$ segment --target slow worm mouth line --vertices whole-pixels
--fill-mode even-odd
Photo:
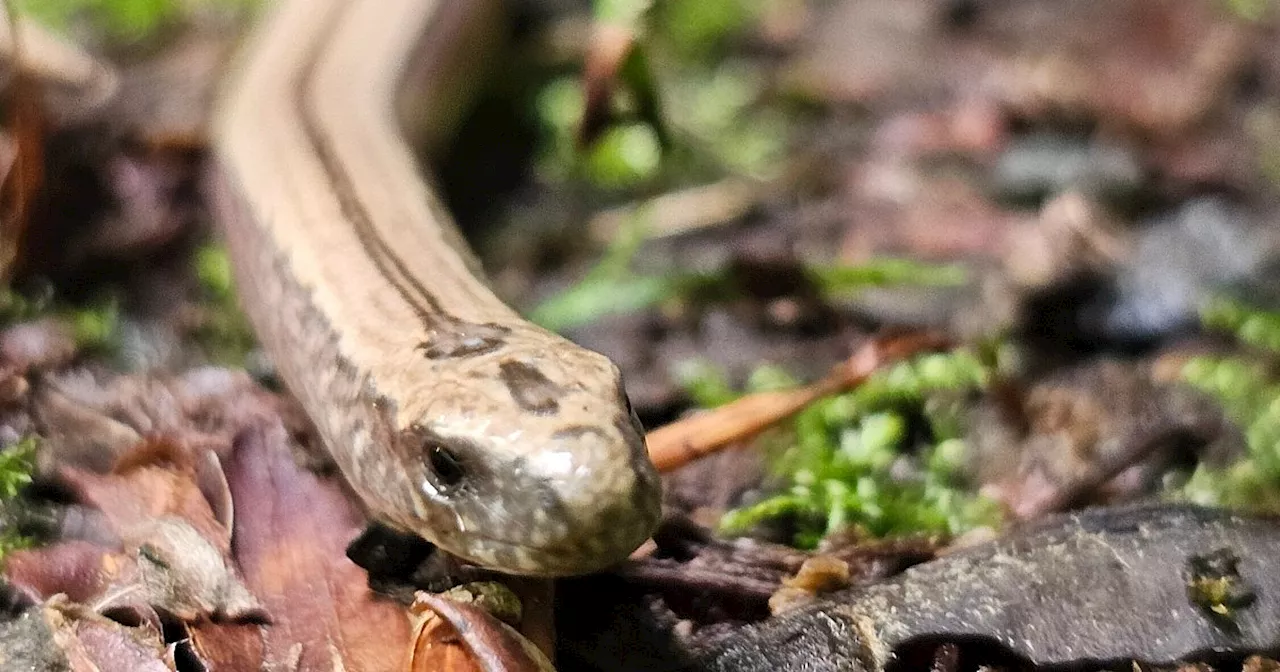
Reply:
[[[598,356],[527,323],[495,297],[478,274],[476,263],[422,172],[393,111],[412,57],[426,57],[448,85],[467,83],[460,69],[478,66],[476,23],[498,18],[495,0],[279,0],[253,35],[217,103],[213,137],[217,190],[213,209],[227,243],[244,309],[289,389],[297,396],[344,475],[368,506],[393,520],[417,521],[427,541],[436,541],[419,512],[409,510],[408,479],[387,479],[399,458],[395,441],[409,415],[446,408],[457,414],[489,414],[495,427],[521,427],[528,439],[524,450],[535,451],[557,446],[552,425],[606,423],[623,411],[609,395],[580,396],[572,405],[548,381],[574,380],[576,389],[613,389],[615,383]],[[472,530],[463,536],[459,555],[495,548],[495,570],[564,574],[598,569],[627,544],[585,539],[543,549],[502,540],[501,530]],[[627,498],[648,507],[616,525],[639,537],[659,501],[650,484],[643,493],[601,491],[594,501],[604,508]],[[617,459],[594,460],[600,483],[650,481],[609,477],[652,466],[632,460],[626,446],[610,446]],[[439,84],[422,89],[434,103],[425,107],[444,114],[460,106],[455,92]],[[497,485],[496,493],[513,507],[529,495]],[[480,450],[497,450],[502,437],[474,436]],[[527,361],[497,366],[518,351],[527,351]],[[487,475],[501,485],[505,474]]]

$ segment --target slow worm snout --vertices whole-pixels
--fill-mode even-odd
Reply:
[[[392,112],[407,59],[425,39],[429,58],[444,58],[467,45],[451,43],[445,18],[479,4],[423,0],[285,0],[258,29],[218,109],[213,203],[231,254],[243,306],[290,390],[300,399],[349,483],[374,515],[470,561],[513,573],[551,575],[590,572],[622,559],[652,532],[659,514],[660,486],[614,364],[518,317],[478,279],[473,258],[414,161]]]

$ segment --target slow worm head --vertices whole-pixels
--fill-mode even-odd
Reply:
[[[228,245],[244,307],[281,376],[308,412],[346,479],[374,515],[467,560],[513,573],[548,575],[585,573],[616,563],[648,537],[659,517],[660,486],[614,364],[521,319],[486,288],[473,260],[407,147],[393,110],[406,60],[427,39],[427,58],[443,58],[468,45],[452,42],[450,26],[483,2],[416,0],[287,0],[275,7],[250,44],[219,106],[215,136],[217,165],[211,173],[212,203]]]

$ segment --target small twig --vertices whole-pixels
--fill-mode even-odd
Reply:
[[[583,75],[584,95],[584,110],[578,131],[577,140],[579,147],[586,147],[598,139],[610,123],[611,111],[610,103],[618,82],[618,73],[624,61],[635,47],[635,35],[628,27],[602,24],[596,26],[592,33],[586,56]]]
[[[769,187],[734,177],[713,183],[665,193],[643,201],[624,204],[601,212],[593,216],[588,224],[588,230],[595,241],[606,245],[615,240],[624,226],[642,210],[651,224],[647,238],[659,238],[682,234],[729,223],[742,216],[761,199],[763,192]]]
[[[921,352],[945,347],[948,340],[936,334],[927,333],[892,338],[874,339],[858,350],[852,357],[838,365],[824,378],[812,384],[791,390],[751,394],[717,409],[691,416],[649,432],[646,437],[650,458],[661,473],[671,471],[697,458],[750,438],[797,413],[816,400],[857,386],[884,365]]]
[[[1125,448],[1106,458],[1101,459],[1091,464],[1085,473],[1067,483],[1061,484],[1038,497],[1022,499],[1013,506],[1013,513],[1019,520],[1030,520],[1070,507],[1086,494],[1107,483],[1127,469],[1149,458],[1160,449],[1168,446],[1170,442],[1184,436],[1186,432],[1181,428],[1168,428],[1143,436],[1134,437]]]

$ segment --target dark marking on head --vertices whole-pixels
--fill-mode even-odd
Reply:
[[[539,414],[553,414],[559,410],[558,397],[563,395],[563,389],[551,381],[535,367],[517,360],[507,360],[500,363],[500,376],[515,402],[524,410]]]
[[[584,436],[593,434],[601,438],[605,438],[605,432],[598,427],[587,425],[574,425],[560,430],[555,433],[552,438],[558,440],[577,439]]]
[[[460,325],[454,330],[433,332],[427,341],[419,344],[418,348],[422,350],[427,358],[431,360],[475,356],[495,351],[505,345],[504,337],[510,333],[510,328],[492,323],[479,324],[465,323]]]

